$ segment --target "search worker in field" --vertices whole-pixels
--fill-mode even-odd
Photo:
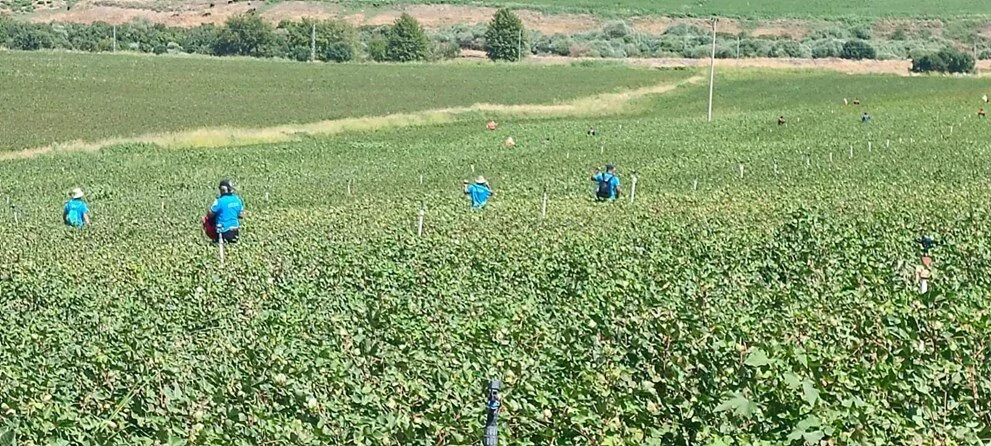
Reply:
[[[861,118],[861,122],[864,123],[869,123],[871,120],[871,116],[866,112],[864,112]]]
[[[240,221],[244,216],[244,204],[241,198],[234,193],[234,186],[232,181],[224,178],[219,185],[220,195],[212,204],[203,220],[204,230],[210,239],[215,242],[222,238],[225,243],[233,244],[238,242]]]
[[[597,183],[596,196],[597,201],[614,201],[619,197],[620,191],[620,180],[616,172],[614,164],[607,164],[604,172],[596,168],[591,180]]]
[[[469,184],[468,180],[463,180],[463,188],[464,194],[470,198],[472,208],[479,210],[484,208],[487,204],[488,200],[494,193],[486,179],[482,176],[478,176],[474,183]]]
[[[70,200],[65,203],[63,215],[63,220],[66,225],[77,228],[81,228],[85,225],[89,224],[90,220],[88,207],[84,200],[84,194],[81,188],[74,188],[70,194]]]

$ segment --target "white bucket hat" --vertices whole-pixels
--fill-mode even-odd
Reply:
[[[475,182],[478,184],[487,184],[487,183],[486,179],[482,176],[478,176]]]
[[[71,192],[71,197],[74,199],[80,199],[84,197],[84,194],[81,188],[74,188]]]

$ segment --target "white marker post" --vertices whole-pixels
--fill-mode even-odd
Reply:
[[[745,164],[741,163],[739,165],[739,174],[741,181],[744,177],[744,165]]]
[[[809,169],[811,168],[811,158],[810,154],[806,154],[806,168]]]
[[[16,207],[15,205],[11,205],[12,212],[15,225],[19,224],[19,212]]]
[[[422,237],[423,233],[423,229],[425,213],[425,209],[423,203],[421,203],[420,209],[418,213],[419,214],[418,225],[418,237]]]
[[[222,227],[218,224],[216,227],[218,238],[218,251],[219,259],[222,266],[225,262],[225,245],[223,237],[223,233],[221,231]]]
[[[604,145],[600,145],[600,154],[604,154]]]
[[[419,176],[419,183],[422,187],[423,183],[423,176],[421,173]]]
[[[161,203],[161,210],[164,211],[165,209],[165,203],[164,199]]]
[[[698,185],[698,180],[696,177],[693,181],[693,192],[697,191]]]
[[[851,144],[849,147],[849,158],[852,159],[853,157],[853,148]]]
[[[348,196],[351,196],[352,194],[352,182],[350,179],[347,184],[347,192]]]
[[[778,164],[775,162],[773,165],[773,170],[775,175],[778,175],[779,173],[778,168]]]
[[[886,142],[886,148],[890,148],[890,139],[887,139]]]
[[[547,204],[548,200],[548,195],[545,188],[542,200],[541,211],[541,219],[545,219],[546,217]]]
[[[470,167],[472,174],[476,173],[475,172],[475,165],[473,164],[471,164]]]
[[[570,151],[567,151],[566,155],[566,159],[570,159]]]
[[[632,181],[630,199],[631,204],[634,203],[635,197],[636,188],[638,180],[638,178],[636,174],[635,173],[632,177]]]
[[[872,152],[872,142],[869,141],[868,144],[868,151],[869,153]]]
[[[829,155],[829,161],[831,165],[833,162],[833,152],[830,152]]]

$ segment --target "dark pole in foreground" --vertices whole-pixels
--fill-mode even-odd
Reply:
[[[500,381],[496,380],[489,381],[488,392],[488,400],[486,406],[488,415],[485,430],[485,434],[483,442],[483,446],[498,446],[498,413],[501,406],[501,399],[500,395],[501,385]]]

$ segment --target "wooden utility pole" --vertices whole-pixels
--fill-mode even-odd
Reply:
[[[316,36],[315,23],[311,25],[311,62],[315,61],[316,59],[316,39],[315,41]]]

